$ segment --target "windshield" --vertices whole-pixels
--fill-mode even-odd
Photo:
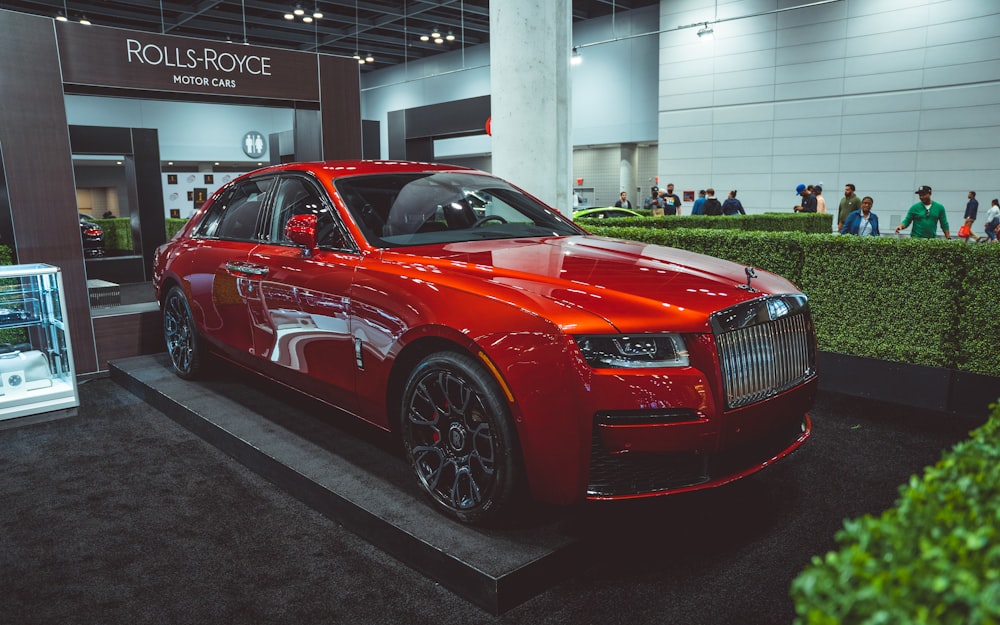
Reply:
[[[333,184],[370,244],[377,247],[396,247],[455,242],[528,237],[578,235],[584,232],[564,220],[552,209],[528,197],[505,182],[490,176],[466,173],[432,173],[418,173],[369,175],[338,179]]]

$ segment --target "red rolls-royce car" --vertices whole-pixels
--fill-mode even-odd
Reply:
[[[675,249],[593,236],[553,209],[508,182],[476,170],[438,164],[368,161],[285,164],[253,171],[221,187],[174,238],[156,251],[154,280],[163,311],[166,346],[178,376],[192,379],[204,371],[209,354],[224,357],[398,435],[417,481],[441,510],[464,522],[483,522],[501,516],[522,493],[549,504],[648,497],[721,485],[756,472],[798,448],[811,435],[808,413],[817,390],[815,334],[806,297],[784,278],[738,264]]]

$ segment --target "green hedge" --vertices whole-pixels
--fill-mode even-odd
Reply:
[[[869,515],[845,522],[844,528],[835,536],[840,550],[812,558],[812,563],[792,582],[791,593],[800,625],[885,624],[995,625],[1000,622],[1000,432],[1000,407],[994,405],[988,423],[943,455],[938,463],[900,488],[900,496],[894,507],[876,518]]]
[[[131,220],[128,218],[111,218],[107,219],[90,219],[104,230],[105,244],[105,250],[108,252],[130,252],[134,251],[133,239],[131,228]]]
[[[617,218],[580,218],[575,221],[588,230],[593,226],[610,227],[648,227],[664,229],[715,229],[757,231],[777,231],[819,233],[831,233],[833,224],[833,214],[802,214],[790,213],[772,213],[745,215],[721,216],[688,215],[657,217],[650,216]],[[640,213],[647,214],[648,210],[639,210]]]
[[[166,228],[166,236],[167,240],[172,239],[175,234],[185,225],[188,220],[187,219],[171,218],[167,218],[165,226]]]
[[[750,232],[707,230],[669,230],[645,227],[614,227],[603,224],[587,228],[596,234],[682,248],[762,268],[790,279],[810,298],[820,350],[948,368],[1000,377],[1000,361],[994,348],[996,319],[1000,319],[1000,299],[996,292],[996,276],[1000,275],[1000,245],[968,244],[958,241],[860,237],[792,232]]]

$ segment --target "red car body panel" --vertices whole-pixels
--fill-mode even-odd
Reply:
[[[161,298],[170,285],[180,285],[189,299],[198,330],[221,355],[327,402],[387,430],[394,427],[396,401],[412,354],[430,345],[449,345],[472,354],[492,370],[509,396],[530,489],[536,500],[564,504],[586,498],[595,436],[609,456],[679,453],[704,458],[756,444],[777,432],[798,431],[764,458],[694,484],[647,493],[591,494],[594,499],[630,498],[715,486],[754,472],[796,449],[810,435],[807,413],[816,393],[816,377],[747,406],[727,410],[719,358],[710,315],[767,294],[798,294],[798,289],[784,278],[758,270],[751,286],[743,265],[675,249],[585,235],[493,239],[392,248],[372,247],[335,186],[338,177],[384,173],[464,170],[447,166],[357,161],[279,166],[263,170],[274,174],[301,171],[320,182],[357,245],[354,251],[313,250],[264,242],[254,245],[191,237],[221,189],[156,256],[154,280]],[[673,332],[686,337],[689,365],[667,369],[594,369],[586,362],[573,336]],[[595,423],[595,416],[629,411],[677,413],[677,421],[667,423]],[[232,272],[233,263],[244,263],[252,272]]]

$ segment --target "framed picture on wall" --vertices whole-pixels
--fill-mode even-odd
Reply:
[[[169,212],[170,216],[170,218],[175,219],[179,219],[180,217],[180,209],[175,208],[171,208]]]
[[[194,199],[194,192],[190,190],[187,193],[187,200],[189,201],[193,201]]]
[[[202,204],[206,201],[208,197],[207,188],[194,188],[192,194],[193,192],[193,205],[195,209],[200,208]]]
[[[178,178],[176,174],[168,174],[167,179],[167,183],[170,184],[177,184],[178,182]]]
[[[683,202],[693,202],[695,198],[695,192],[692,190],[683,190]]]
[[[207,184],[214,184],[214,175],[212,174],[205,174],[204,177],[204,183]]]

